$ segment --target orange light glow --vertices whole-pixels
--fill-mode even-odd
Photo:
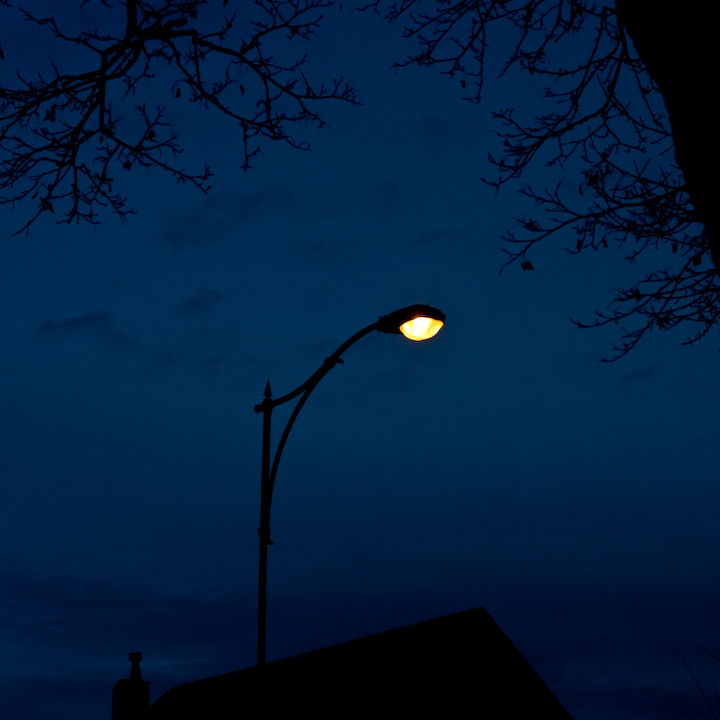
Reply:
[[[399,329],[404,336],[409,339],[417,342],[429,339],[435,336],[444,325],[442,321],[433,318],[420,316],[408,321],[402,324]]]

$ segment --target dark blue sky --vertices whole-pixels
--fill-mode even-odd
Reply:
[[[642,275],[644,268],[624,266],[620,252],[570,258],[558,244],[536,253],[534,274],[512,268],[499,277],[501,235],[525,210],[514,186],[495,196],[479,179],[488,172],[487,153],[497,148],[488,111],[510,103],[531,112],[536,98],[521,82],[490,83],[480,108],[460,100],[458,84],[430,71],[390,69],[406,52],[397,27],[334,8],[309,48],[314,67],[345,76],[358,87],[363,106],[327,106],[330,131],[306,130],[312,153],[267,144],[253,171],[241,173],[236,128],[191,105],[176,111],[188,166],[209,161],[216,173],[208,196],[160,174],[134,170],[121,180],[137,212],[122,225],[109,216],[97,228],[58,226],[45,217],[26,235],[12,237],[27,209],[0,209],[0,587],[0,715],[22,720],[109,717],[112,684],[128,674],[127,652],[140,650],[154,700],[171,685],[254,663],[261,420],[253,411],[269,379],[276,397],[300,385],[348,336],[390,311],[421,301],[443,309],[448,325],[427,345],[377,333],[360,341],[318,387],[299,417],[282,460],[274,496],[269,570],[268,659],[277,658],[470,607],[484,606],[577,720],[671,718],[699,708],[699,696],[676,651],[680,649],[703,678],[712,667],[697,646],[720,650],[717,518],[717,337],[687,350],[682,332],[649,337],[620,363],[604,364],[618,329],[578,331],[568,321],[607,307],[612,289]],[[37,35],[2,9],[3,83],[9,69],[39,57]],[[288,413],[286,405],[275,412],[276,439]]]

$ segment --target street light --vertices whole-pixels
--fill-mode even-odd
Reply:
[[[402,334],[412,341],[419,342],[435,336],[443,326],[446,318],[441,311],[426,305],[413,305],[384,316],[352,336],[336,350],[310,378],[293,391],[277,399],[273,399],[269,381],[266,386],[264,400],[254,408],[257,413],[263,412],[263,439],[261,473],[261,502],[259,535],[260,539],[258,607],[258,628],[257,665],[263,665],[265,661],[267,566],[267,548],[273,543],[270,539],[270,511],[273,489],[279,461],[289,434],[299,412],[312,391],[326,374],[338,363],[342,363],[341,356],[356,341],[375,330],[392,334]],[[274,408],[303,394],[295,407],[285,427],[270,467],[270,447],[271,415]]]

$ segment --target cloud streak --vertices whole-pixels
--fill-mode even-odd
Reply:
[[[64,341],[79,337],[88,338],[115,352],[123,352],[134,349],[138,346],[138,342],[118,329],[111,314],[104,310],[99,310],[82,315],[60,320],[56,319],[45,321],[36,330],[36,336],[46,341],[55,342]]]
[[[643,368],[637,371],[631,372],[627,374],[621,379],[620,384],[631,383],[648,380],[658,375],[665,365],[665,361],[659,361]]]
[[[260,219],[285,213],[291,208],[292,202],[288,190],[280,185],[275,185],[241,197],[227,192],[214,195],[193,212],[175,216],[167,223],[169,227],[163,233],[163,239],[176,249],[194,246],[206,246],[217,242],[225,238],[244,224]]]
[[[424,234],[415,239],[415,243],[419,245],[432,245],[437,243],[444,244],[452,241],[456,239],[459,233],[455,228],[445,228],[447,229],[432,231]]]
[[[205,314],[211,312],[221,301],[225,299],[225,295],[218,291],[210,289],[201,289],[181,302],[175,311],[179,315],[188,317]]]

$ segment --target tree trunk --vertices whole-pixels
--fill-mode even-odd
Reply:
[[[718,38],[717,3],[706,0],[616,0],[619,23],[625,28],[652,77],[662,93],[669,115],[675,146],[676,160],[684,175],[689,196],[709,239],[714,264],[720,271],[720,223],[717,212],[719,187],[716,173],[720,159],[720,149],[718,145],[718,115],[716,110],[718,75]]]

